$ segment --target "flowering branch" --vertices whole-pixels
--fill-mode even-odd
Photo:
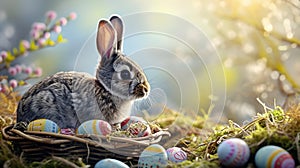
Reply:
[[[61,35],[62,27],[65,26],[70,21],[76,19],[76,13],[72,12],[66,17],[61,17],[60,19],[56,19],[57,15],[55,11],[48,11],[45,15],[45,22],[39,22],[33,23],[32,28],[30,32],[30,37],[31,37],[29,41],[25,40],[21,40],[18,47],[13,48],[12,51],[0,51],[0,74],[5,74],[0,77],[0,92],[7,93],[11,91],[19,86],[22,86],[26,84],[26,80],[42,76],[42,69],[39,67],[34,67],[22,65],[13,65],[15,60],[19,57],[28,55],[28,53],[42,49],[47,47],[51,47],[64,42],[67,40]],[[21,74],[25,75],[25,78],[20,80],[16,79],[17,74]]]

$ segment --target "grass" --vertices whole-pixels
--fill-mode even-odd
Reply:
[[[300,132],[300,104],[292,106],[285,111],[278,107],[273,108],[275,109],[265,108],[265,113],[258,113],[254,120],[246,125],[240,126],[229,120],[227,125],[218,125],[212,129],[205,139],[194,134],[188,136],[183,138],[178,142],[177,146],[179,146],[189,153],[189,157],[187,161],[177,164],[170,165],[169,167],[208,167],[220,167],[217,154],[218,145],[223,141],[229,138],[240,138],[246,141],[249,146],[251,153],[250,161],[248,166],[253,168],[254,159],[253,159],[257,150],[266,145],[276,145],[281,147],[288,151],[293,157],[297,165],[299,164],[300,140],[299,142]]]
[[[265,106],[265,111],[256,115],[250,123],[241,126],[229,120],[227,124],[217,125],[210,129],[204,124],[210,124],[205,121],[205,117],[198,117],[192,124],[188,125],[192,120],[189,118],[183,116],[179,113],[169,109],[166,109],[164,113],[154,120],[163,128],[167,128],[175,125],[176,130],[169,129],[175,136],[175,132],[181,131],[186,133],[184,137],[177,136],[167,140],[164,146],[178,146],[188,153],[188,160],[178,164],[170,163],[168,167],[175,167],[179,168],[188,167],[198,167],[203,168],[220,167],[217,154],[217,149],[219,144],[226,139],[235,137],[245,140],[249,146],[251,151],[251,157],[249,163],[249,167],[253,167],[253,159],[257,150],[263,146],[268,145],[277,145],[287,150],[294,158],[297,164],[299,164],[299,158],[300,146],[299,142],[300,136],[300,103],[285,110],[278,106],[277,106],[272,109]],[[64,158],[57,157],[47,158],[40,162],[36,162],[28,163],[23,160],[21,156],[15,155],[12,143],[4,140],[0,137],[0,164],[4,167],[24,167],[33,168],[37,167],[48,168],[53,167],[57,168],[64,167],[87,167],[79,157],[77,160],[71,162]],[[2,127],[10,124],[14,120],[1,115]]]

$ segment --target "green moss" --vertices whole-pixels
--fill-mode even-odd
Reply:
[[[300,131],[300,104],[291,107],[285,111],[281,107],[276,107],[273,109],[269,109],[262,113],[257,115],[253,121],[245,125],[241,126],[229,120],[227,124],[223,125],[218,125],[214,127],[205,139],[194,134],[183,138],[179,141],[178,145],[187,151],[189,155],[188,160],[175,166],[179,167],[207,167],[211,166],[220,167],[218,162],[217,149],[219,144],[226,139],[236,137],[245,140],[249,146],[252,156],[254,156],[257,150],[263,146],[268,145],[276,145],[285,149],[291,153],[295,159],[297,156],[297,148],[300,144],[295,144],[298,135]],[[249,163],[254,162],[251,159]]]
[[[177,164],[171,164],[167,167],[172,168],[218,168],[220,167],[218,163],[219,162],[213,161],[204,160],[192,161],[188,160],[181,163]]]

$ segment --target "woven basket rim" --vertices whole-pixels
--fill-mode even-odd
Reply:
[[[107,148],[112,148],[112,146],[108,144],[115,142],[120,142],[135,145],[149,146],[150,145],[159,142],[163,136],[171,136],[171,135],[168,131],[164,131],[162,130],[153,134],[149,135],[145,137],[130,138],[126,137],[116,137],[112,136],[94,135],[90,134],[86,135],[68,135],[56,133],[47,132],[29,131],[25,131],[23,132],[19,130],[13,128],[14,124],[2,128],[2,135],[4,139],[12,141],[17,141],[28,140],[41,143],[48,144],[58,144],[65,143],[73,141],[90,145],[97,147],[97,146]],[[99,141],[92,140],[95,139]],[[116,148],[116,146],[113,147]]]

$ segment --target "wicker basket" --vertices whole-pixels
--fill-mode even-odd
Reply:
[[[111,137],[101,136],[97,135],[77,135],[73,136],[54,133],[45,132],[25,131],[23,132],[19,130],[13,128],[13,124],[2,129],[2,134],[4,139],[8,140],[13,142],[16,147],[20,148],[22,156],[25,160],[32,161],[40,161],[50,156],[56,156],[68,158],[76,158],[81,157],[87,164],[94,165],[98,161],[105,158],[114,158],[122,161],[126,163],[136,164],[139,156],[142,151],[148,146],[152,144],[159,143],[163,136],[170,136],[170,133],[166,131],[160,131],[156,133],[146,137],[133,138]]]

